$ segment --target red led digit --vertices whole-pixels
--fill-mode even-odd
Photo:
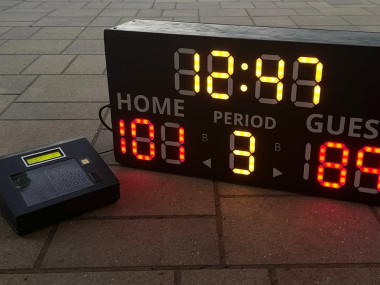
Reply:
[[[131,123],[131,134],[134,139],[132,141],[132,152],[136,157],[137,159],[144,160],[153,160],[151,159],[155,157],[155,146],[153,142],[152,141],[154,138],[154,128],[153,124],[151,124],[149,120],[145,119],[135,118]],[[137,125],[146,125],[148,126],[149,134],[149,138],[137,136]],[[142,154],[138,153],[138,142],[143,143],[149,143],[149,154]]]
[[[185,132],[183,127],[180,127],[180,125],[176,123],[165,122],[161,127],[161,139],[163,142],[161,145],[161,153],[162,159],[164,159],[166,163],[175,164],[179,164],[185,161],[185,149],[183,145],[185,141]],[[178,141],[167,141],[166,138],[166,128],[171,128],[178,129]],[[167,149],[169,147],[178,147],[179,153],[178,152],[178,157],[179,159],[168,158]]]
[[[360,169],[356,171],[355,175],[354,186],[358,188],[359,191],[373,194],[377,194],[380,190],[380,169],[363,166],[365,153],[371,153],[380,154],[380,148],[366,146],[359,150],[358,153],[357,157],[356,166]],[[378,175],[377,185],[376,188],[360,187],[361,173],[366,173]]]
[[[126,142],[124,138],[121,138],[121,150],[123,154],[126,153]]]
[[[326,142],[325,144],[321,145],[319,153],[319,162],[321,163],[318,168],[317,181],[319,181],[323,187],[334,188],[338,189],[346,183],[347,170],[343,167],[348,163],[349,150],[342,143],[330,142]],[[340,163],[332,162],[325,162],[326,157],[326,153],[328,148],[342,149],[342,159]],[[338,182],[324,181],[324,174],[325,168],[330,168],[340,170],[340,173]]]
[[[119,130],[120,134],[122,137],[120,143],[121,141],[121,151],[123,154],[126,153],[126,142],[124,137],[125,135],[125,124],[123,120],[121,119],[119,122]]]

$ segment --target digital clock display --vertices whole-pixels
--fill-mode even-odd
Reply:
[[[368,33],[249,27],[136,20],[105,31],[105,41],[115,158],[119,163],[128,166],[195,176],[206,177],[229,182],[338,198],[378,203],[380,199],[380,142],[379,138],[380,116],[380,38],[378,34]]]

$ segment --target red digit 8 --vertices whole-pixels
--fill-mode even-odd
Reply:
[[[144,160],[153,160],[151,159],[155,157],[155,146],[153,142],[152,141],[154,138],[154,128],[153,124],[151,124],[149,120],[145,119],[135,118],[131,123],[131,134],[134,139],[132,141],[132,152],[136,157],[137,159]],[[149,137],[143,137],[137,136],[137,126],[139,125],[147,125],[148,127],[149,133]],[[149,154],[142,154],[138,153],[138,142],[143,143],[149,143]]]
[[[338,189],[346,183],[347,170],[343,167],[348,163],[349,150],[342,143],[330,142],[326,142],[325,144],[321,145],[319,153],[319,162],[321,163],[318,168],[318,172],[317,179],[321,184],[324,187],[334,188]],[[330,162],[325,162],[326,154],[328,148],[334,148],[342,150],[342,159],[340,163]],[[329,168],[336,169],[340,170],[340,173],[338,182],[324,181],[324,172],[325,168]]]

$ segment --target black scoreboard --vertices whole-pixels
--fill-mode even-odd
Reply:
[[[123,165],[141,168],[216,179],[231,182],[316,195],[376,203],[380,202],[380,141],[379,137],[380,117],[380,34],[372,33],[275,28],[135,20],[105,31],[105,46],[114,143],[116,160]]]
[[[24,234],[33,230],[116,201],[120,196],[119,181],[85,137],[64,141],[27,151],[1,157],[0,162],[0,210],[2,214],[15,231],[20,234]]]

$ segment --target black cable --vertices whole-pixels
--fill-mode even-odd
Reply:
[[[98,112],[99,118],[104,127],[106,127],[109,131],[113,132],[112,128],[108,126],[104,120],[103,121],[102,113],[105,108],[109,108],[111,107],[110,104],[109,104],[102,106],[99,110],[99,114]]]
[[[114,149],[110,149],[112,150],[107,150],[102,152],[98,152],[99,156],[100,155],[114,151]]]

